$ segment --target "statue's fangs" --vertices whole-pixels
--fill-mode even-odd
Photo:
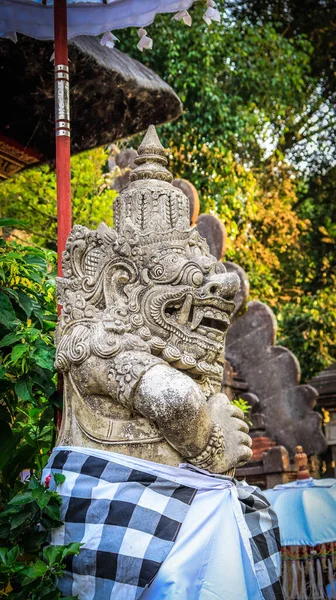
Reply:
[[[242,412],[230,404],[226,396],[220,392],[223,373],[224,347],[226,333],[234,307],[234,298],[239,285],[237,275],[225,273],[225,267],[209,254],[207,244],[189,224],[188,198],[171,184],[172,176],[166,167],[167,161],[154,127],[150,126],[138,150],[137,165],[131,176],[131,183],[117,198],[114,205],[114,230],[102,223],[95,231],[76,225],[69,236],[63,258],[63,277],[57,281],[59,303],[63,306],[56,334],[56,366],[64,375],[64,412],[58,445],[90,447],[117,452],[171,465],[186,461],[215,473],[226,473],[251,457],[251,442]]]

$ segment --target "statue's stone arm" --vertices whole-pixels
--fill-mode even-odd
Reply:
[[[193,457],[199,454],[206,446],[211,435],[212,423],[205,397],[197,384],[188,376],[164,364],[157,364],[148,370],[141,379],[134,395],[133,404],[136,411],[157,424],[167,441],[184,457]]]
[[[241,463],[245,463],[252,456],[251,445],[251,438],[247,435],[248,427],[243,419],[244,415],[240,409],[229,404],[227,397],[223,394],[216,394],[208,401],[196,383],[188,376],[166,365],[156,365],[144,374],[137,388],[134,399],[134,408],[149,419],[155,421],[170,444],[190,462],[214,472],[222,473],[227,471]]]
[[[247,434],[248,427],[243,420],[243,412],[229,404],[227,397],[223,394],[215,394],[208,401],[200,388],[192,378],[147,353],[141,352],[132,355],[132,362],[128,351],[120,354],[116,360],[106,360],[92,356],[80,365],[72,367],[72,374],[83,395],[102,394],[115,398],[126,407],[155,423],[166,440],[183,458],[199,467],[218,473],[224,473],[249,459],[252,453],[250,449],[251,439]]]

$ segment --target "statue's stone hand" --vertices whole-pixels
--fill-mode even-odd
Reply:
[[[251,451],[252,440],[248,434],[249,428],[244,419],[244,413],[237,407],[231,404],[225,394],[217,394],[209,398],[208,407],[212,421],[220,426],[222,430],[224,438],[224,450],[223,455],[218,457],[209,469],[213,473],[224,473],[235,467],[245,464],[252,457],[252,449]]]

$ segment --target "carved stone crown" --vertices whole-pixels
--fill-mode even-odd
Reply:
[[[161,243],[165,238],[167,241],[186,237],[190,234],[189,215],[189,200],[182,192],[171,184],[173,177],[166,167],[168,161],[164,155],[164,149],[159,140],[154,126],[151,124],[138,150],[139,156],[135,159],[136,167],[131,175],[131,184],[119,195],[114,204],[114,226],[119,235],[123,236],[127,239],[132,239],[136,235],[140,244],[145,245],[155,243],[159,233]]]

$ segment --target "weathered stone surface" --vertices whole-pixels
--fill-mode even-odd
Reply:
[[[302,445],[308,454],[319,454],[325,449],[325,439],[322,433],[320,415],[312,410],[315,404],[317,393],[310,385],[299,385],[300,375],[299,363],[294,355],[287,349],[280,346],[275,346],[276,332],[276,322],[274,314],[269,307],[254,300],[247,305],[247,312],[234,321],[228,333],[226,348],[226,357],[232,366],[248,384],[248,390],[258,396],[260,404],[257,411],[263,414],[265,422],[266,435],[272,438],[277,444],[285,446],[293,457],[297,445]]]
[[[240,281],[240,285],[239,289],[235,298],[235,309],[233,314],[232,319],[236,318],[244,307],[247,301],[249,294],[249,290],[250,288],[247,274],[244,269],[237,264],[229,261],[225,261],[224,264],[228,273],[236,273],[238,276]]]
[[[114,202],[114,230],[102,224],[94,232],[77,225],[69,237],[63,257],[63,277],[57,280],[58,295],[62,310],[56,333],[56,367],[65,374],[65,410],[58,443],[106,449],[176,466],[182,459],[217,473],[227,473],[250,458],[251,439],[241,411],[230,404],[228,398],[220,392],[223,375],[223,353],[226,334],[235,306],[233,300],[239,285],[237,273],[227,273],[223,264],[210,255],[207,245],[195,228],[189,228],[189,199],[176,187],[171,184],[172,176],[166,167],[167,161],[154,127],[150,127],[139,149],[130,177],[131,183]]]
[[[264,458],[264,468],[266,473],[280,473],[289,469],[290,465],[289,456],[287,450],[282,446],[278,446],[274,448],[270,448]]]
[[[131,148],[127,148],[119,150],[117,146],[113,144],[111,154],[109,158],[109,169],[115,173],[114,179],[112,183],[111,188],[115,190],[119,193],[129,185],[131,172],[136,167],[134,160],[137,156],[137,151]]]
[[[210,214],[200,214],[196,222],[197,228],[202,238],[206,239],[211,254],[219,260],[224,256],[226,244],[226,232],[224,224],[217,217]]]
[[[114,178],[113,182],[111,187],[119,193],[125,189],[129,184],[130,183],[130,179],[131,169],[126,169],[125,172],[118,176]]]
[[[121,151],[116,153],[115,158],[115,164],[121,169],[123,169],[128,168],[133,170],[136,166],[134,161],[138,154],[136,150],[131,148],[126,148],[121,150]]]
[[[172,182],[173,186],[179,189],[186,195],[189,200],[190,216],[190,224],[195,226],[197,218],[199,214],[200,206],[200,202],[198,193],[196,189],[192,183],[186,180],[182,179],[174,179]]]

